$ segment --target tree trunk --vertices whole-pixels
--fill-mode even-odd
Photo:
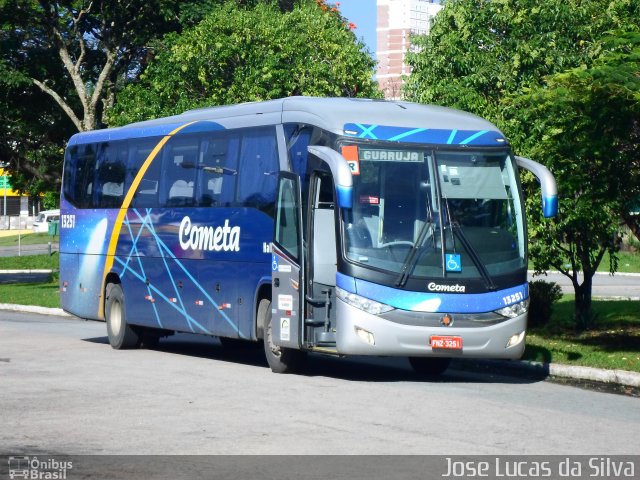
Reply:
[[[574,317],[577,330],[584,330],[590,327],[593,315],[592,312],[592,288],[593,276],[586,274],[584,276],[583,283],[577,286],[574,285],[575,293],[575,299],[574,306],[575,310]]]

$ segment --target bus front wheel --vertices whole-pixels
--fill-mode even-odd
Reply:
[[[274,373],[291,373],[298,370],[301,366],[305,359],[305,354],[301,351],[278,346],[273,343],[271,301],[263,299],[260,303],[258,311],[259,315],[263,322],[264,329],[263,334],[265,356],[270,367]]]
[[[132,326],[127,323],[126,318],[124,305],[124,294],[120,284],[114,284],[112,283],[107,285],[106,291],[105,316],[107,327],[107,331],[110,344],[114,349],[125,349],[136,348],[140,346],[141,340],[139,333]]]
[[[434,357],[409,357],[409,362],[416,373],[430,377],[436,377],[444,373],[449,366],[451,360],[450,358]]]

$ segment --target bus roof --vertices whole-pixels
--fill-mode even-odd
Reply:
[[[200,124],[199,131],[285,123],[302,123],[316,126],[339,135],[349,135],[354,137],[392,140],[408,136],[397,132],[410,132],[431,130],[443,132],[481,132],[491,134],[490,144],[505,144],[504,135],[490,122],[470,113],[443,107],[408,102],[350,98],[289,97],[281,99],[191,110],[177,115],[135,123],[121,127],[80,133],[73,136],[69,143],[71,144],[165,135],[186,124],[196,122]],[[375,137],[371,135],[372,128],[390,128],[387,137]]]

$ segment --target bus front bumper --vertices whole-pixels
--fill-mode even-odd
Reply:
[[[337,353],[348,355],[404,356],[411,357],[430,356],[472,358],[517,359],[522,356],[525,347],[524,334],[527,322],[527,313],[498,323],[484,326],[479,322],[479,326],[475,327],[456,328],[455,324],[449,327],[440,327],[404,324],[390,321],[363,311],[337,299],[336,315],[337,319],[336,338]],[[433,336],[446,337],[458,337],[461,341],[461,348],[432,348],[431,341]]]

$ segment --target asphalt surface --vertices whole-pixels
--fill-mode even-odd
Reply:
[[[10,246],[0,247],[0,257],[20,256],[35,255],[49,253],[60,250],[57,242],[52,242],[51,247],[47,244],[26,245],[16,246]]]
[[[453,360],[451,368],[464,371],[472,371],[478,373],[497,374],[537,380],[553,379],[570,382],[575,385],[593,389],[625,394],[640,397],[640,373],[621,370],[611,370],[587,367],[558,364],[548,364],[526,361],[480,360]],[[0,303],[0,311],[27,313],[50,316],[65,317],[80,320],[58,308],[52,308],[6,304]]]
[[[279,375],[269,371],[261,350],[224,349],[215,338],[182,334],[163,340],[157,350],[116,351],[108,345],[104,323],[73,318],[0,311],[0,375],[2,386],[0,397],[0,453],[32,455],[41,453],[74,454],[362,455],[492,455],[521,454],[592,455],[636,454],[640,449],[640,399],[575,388],[528,378],[452,369],[436,380],[425,380],[414,373],[404,358],[340,358],[312,355],[303,374]],[[279,478],[307,478],[293,472]]]

